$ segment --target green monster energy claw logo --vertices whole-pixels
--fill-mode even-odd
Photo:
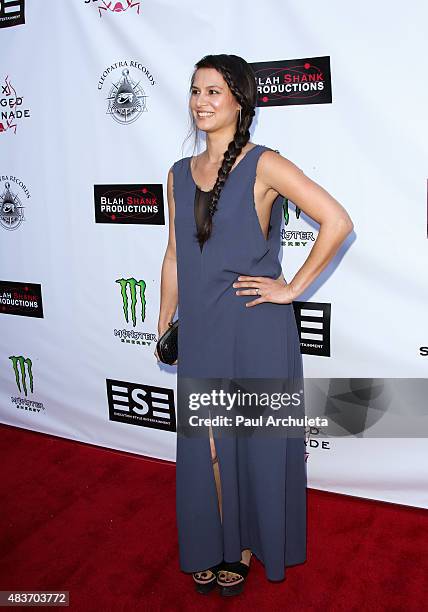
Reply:
[[[136,317],[137,291],[137,285],[140,289],[139,294],[141,302],[141,319],[144,323],[146,311],[146,303],[145,292],[146,284],[144,280],[137,281],[135,278],[125,279],[121,278],[114,281],[120,285],[123,306],[123,310],[126,322],[129,323],[129,305],[131,313],[133,325],[135,328],[137,322]],[[130,293],[130,305],[128,301],[128,293],[127,289],[129,285]]]
[[[283,202],[283,209],[284,221],[285,225],[288,225],[290,216],[289,211],[289,202],[288,198],[284,197]],[[295,211],[297,220],[300,216],[301,209],[296,206]]]
[[[16,382],[19,390],[21,393],[21,385],[20,380],[22,380],[22,387],[26,396],[27,396],[26,373],[25,365],[27,365],[28,376],[30,387],[31,393],[33,393],[33,381],[32,366],[32,362],[30,358],[25,358],[22,356],[9,356],[9,358],[12,362],[15,375]]]
[[[284,197],[282,206],[283,208],[284,224],[288,226],[290,216],[289,213],[289,202],[288,198]],[[298,219],[300,215],[301,209],[300,209],[296,206],[295,210],[296,214],[296,218]],[[280,154],[280,150],[275,150],[276,153]]]

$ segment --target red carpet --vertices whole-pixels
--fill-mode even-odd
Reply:
[[[0,424],[2,477],[1,481],[0,590],[69,590],[70,609],[86,611],[150,611],[248,609],[272,611],[288,610],[347,611],[421,611],[428,601],[428,511],[310,490],[308,494],[308,562],[287,570],[287,579],[280,583],[267,582],[261,563],[253,557],[251,570],[244,594],[226,601],[215,592],[205,597],[194,592],[190,576],[179,571],[175,521],[175,464],[105,449]]]

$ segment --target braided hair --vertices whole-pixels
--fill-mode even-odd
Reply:
[[[237,158],[250,139],[250,134],[249,130],[254,116],[257,99],[257,90],[254,72],[249,64],[242,58],[235,55],[221,54],[217,55],[207,55],[195,64],[195,70],[192,76],[190,91],[192,89],[196,71],[200,68],[214,68],[222,75],[233,95],[241,106],[241,112],[238,116],[236,128],[233,140],[229,143],[220,166],[215,184],[209,197],[208,208],[209,213],[203,225],[198,230],[195,235],[201,247],[210,237],[212,230],[212,218],[216,211],[221,192],[228,176]],[[193,125],[195,123],[192,115]]]

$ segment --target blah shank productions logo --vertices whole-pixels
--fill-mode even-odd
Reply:
[[[21,180],[11,175],[9,176],[0,176],[0,227],[9,230],[17,230],[25,219],[23,211],[25,207],[22,203],[24,198],[28,200],[31,197],[28,189]],[[20,191],[20,195],[18,195],[18,187]]]
[[[146,282],[141,279],[137,281],[135,278],[122,278],[115,281],[120,288],[120,293],[122,305],[122,310],[125,322],[129,325],[132,323],[133,329],[114,329],[114,336],[119,338],[123,343],[135,345],[149,346],[157,340],[156,333],[147,331],[139,331],[134,328],[145,323],[146,315]]]
[[[30,412],[40,412],[45,410],[43,403],[28,398],[28,395],[33,395],[34,391],[33,366],[32,360],[28,357],[14,355],[9,357],[13,372],[16,385],[20,395],[18,396],[11,396],[12,404],[16,406],[16,408]]]
[[[9,78],[7,75],[1,86],[2,91],[0,99],[0,133],[2,133],[12,129],[15,135],[18,123],[25,119],[30,117],[30,110],[23,107],[23,97],[18,95]]]
[[[25,24],[25,0],[0,0],[0,28],[12,27],[18,25]]]
[[[95,223],[132,224],[165,225],[163,190],[162,184],[132,184],[128,185],[94,185]]]
[[[98,82],[98,90],[108,89],[106,97],[107,103],[107,114],[111,115],[115,121],[124,125],[133,123],[145,112],[147,112],[147,100],[148,96],[142,86],[142,79],[140,73],[144,75],[149,87],[155,86],[156,82],[153,76],[146,66],[140,62],[132,60],[129,61],[125,60],[116,62],[105,69]]]
[[[43,309],[41,289],[41,284],[4,281],[0,281],[0,313],[38,318],[43,318]]]
[[[325,303],[309,302],[293,301],[293,307],[300,340],[300,346],[301,354],[305,354],[331,357],[330,344],[331,310],[331,304]]]
[[[264,107],[273,106],[332,103],[330,60],[329,56],[277,61],[260,62],[252,63],[251,65],[255,74],[258,94],[257,106]]]
[[[110,1],[104,0],[84,0],[84,4],[90,4],[98,9],[100,19],[104,15],[111,13],[122,13],[126,12],[130,9],[133,9],[129,11],[140,15],[141,0],[114,0]]]
[[[149,385],[118,380],[106,379],[109,410],[109,419],[113,421],[167,431],[176,432],[176,415],[173,389],[166,388]]]

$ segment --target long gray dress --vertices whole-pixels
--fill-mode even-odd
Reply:
[[[268,239],[264,238],[255,208],[253,192],[258,159],[268,147],[257,145],[249,150],[230,173],[223,187],[213,222],[212,234],[201,250],[195,237],[197,213],[195,203],[197,188],[191,173],[189,156],[173,164],[177,258],[179,326],[178,377],[302,378],[303,374],[298,333],[292,304],[263,303],[249,308],[244,305],[256,296],[238,296],[232,285],[239,275],[278,277],[282,270],[279,259],[282,198],[278,196],[273,204]],[[208,437],[186,437],[177,435],[176,463],[176,510],[180,567],[185,572],[195,572],[211,567],[224,559],[231,562],[240,560],[242,549],[250,548],[264,566],[266,578],[275,581],[284,579],[286,566],[304,562],[306,558],[306,472],[304,443],[302,438],[232,437],[215,438],[221,481],[223,518],[221,522]]]

